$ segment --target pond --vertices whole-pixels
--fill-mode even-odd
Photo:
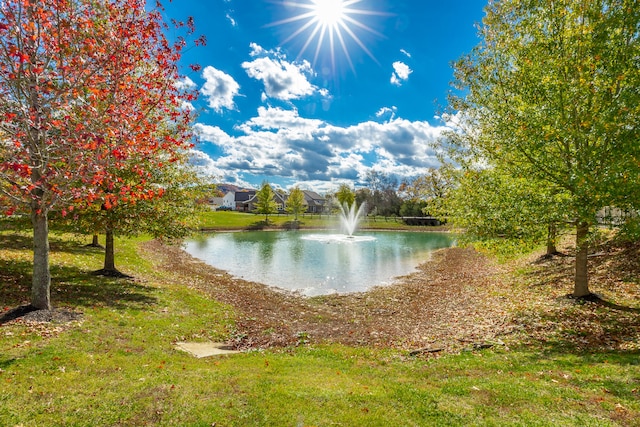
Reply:
[[[217,268],[224,270],[237,277],[288,290],[296,291],[307,296],[366,291],[373,286],[391,284],[395,278],[412,272],[419,264],[428,260],[431,251],[453,245],[454,237],[447,233],[399,232],[384,231],[370,232],[359,232],[355,238],[347,238],[343,235],[305,231],[250,231],[221,233],[203,236],[185,243],[186,252]]]

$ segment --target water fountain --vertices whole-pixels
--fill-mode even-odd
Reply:
[[[425,261],[433,249],[451,246],[452,236],[442,233],[416,233],[368,230],[364,232],[358,232],[358,224],[365,210],[363,206],[342,206],[339,222],[334,225],[341,228],[327,233],[307,230],[281,232],[265,231],[250,231],[239,233],[220,233],[187,242],[185,248],[188,253],[230,273],[237,277],[281,288],[293,290],[307,296],[349,292],[363,292],[376,285],[392,283],[395,277],[408,274],[420,263]]]
[[[324,243],[351,243],[376,240],[374,236],[360,236],[354,235],[355,231],[356,231],[365,207],[364,203],[358,207],[355,202],[349,206],[346,202],[340,206],[340,223],[342,234],[314,234],[303,237],[303,239],[320,241]]]
[[[341,212],[340,220],[342,226],[346,232],[346,236],[353,237],[353,234],[357,227],[363,210],[365,206],[363,202],[358,208],[355,202],[350,206],[345,202],[340,206]]]

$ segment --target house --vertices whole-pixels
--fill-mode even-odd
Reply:
[[[305,203],[307,206],[306,213],[325,213],[325,205],[326,201],[325,198],[321,196],[317,193],[309,190],[302,190],[305,198]]]
[[[274,195],[273,199],[276,203],[278,212],[283,212],[286,204],[285,195],[281,194],[278,192],[274,191]],[[254,190],[254,195],[246,202],[246,206],[245,211],[250,212],[256,209],[257,199]]]
[[[629,219],[638,217],[640,212],[632,210],[625,209],[621,209],[616,207],[611,206],[607,206],[597,211],[596,217],[598,224],[602,225],[619,227],[626,223]]]
[[[249,212],[253,209],[248,202],[255,197],[256,190],[241,190],[234,193],[234,206],[233,208],[237,211]]]
[[[235,193],[237,192],[231,191],[230,191],[226,193],[222,199],[222,203],[219,205],[222,207],[226,210],[234,210],[236,205],[235,202]]]
[[[218,184],[218,189],[222,191],[224,195],[220,201],[217,197],[215,202],[217,209],[228,210],[234,210],[244,212],[250,212],[254,210],[257,201],[255,197],[257,190],[249,189],[245,189],[229,184]],[[302,190],[304,196],[306,208],[305,212],[318,214],[328,212],[327,202],[325,198],[314,191],[308,190]],[[287,203],[287,195],[274,190],[274,200],[278,206],[278,211],[281,212],[285,211]]]
[[[208,201],[209,205],[212,209],[216,209],[222,206],[223,202],[223,197],[209,197]]]

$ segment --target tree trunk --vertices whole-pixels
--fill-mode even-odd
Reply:
[[[106,272],[116,272],[115,264],[114,245],[114,241],[113,230],[109,227],[107,227],[106,232],[105,253],[103,271]]]
[[[588,287],[588,240],[589,224],[586,222],[580,222],[577,224],[576,241],[576,250],[575,273],[575,280],[573,296],[578,298],[587,296],[591,294]]]
[[[92,241],[91,245],[94,247],[99,247],[100,245],[99,246],[98,234],[94,234],[92,237]]]
[[[44,309],[51,310],[50,290],[51,280],[49,262],[48,220],[46,213],[38,213],[37,208],[32,211],[31,217],[33,228],[33,266],[32,289],[32,300],[31,305],[36,309]]]
[[[94,272],[93,274],[110,277],[123,278],[131,278],[131,277],[117,270],[115,266],[114,236],[113,229],[109,226],[107,226],[105,232],[105,251],[104,264],[102,269]]]
[[[550,223],[548,227],[548,232],[546,248],[546,255],[550,256],[553,255],[558,254],[557,248],[555,244],[557,236],[557,229],[555,223]]]

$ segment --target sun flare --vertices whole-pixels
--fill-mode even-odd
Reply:
[[[343,0],[315,0],[313,12],[319,23],[325,26],[334,27],[332,26],[342,25],[344,16],[345,8]]]
[[[359,18],[367,16],[388,16],[388,13],[360,8],[354,6],[367,0],[302,0],[292,1],[284,0],[281,5],[294,9],[298,9],[301,13],[292,16],[272,23],[267,26],[275,26],[299,23],[299,26],[280,43],[284,45],[299,37],[304,41],[298,55],[299,59],[309,51],[309,47],[315,44],[315,50],[313,54],[313,63],[315,64],[321,54],[329,54],[331,63],[332,71],[335,72],[336,64],[336,50],[342,51],[351,69],[355,73],[355,68],[349,50],[349,45],[356,45],[378,64],[378,62],[365,43],[362,38],[363,32],[384,38],[384,35],[362,22]]]

